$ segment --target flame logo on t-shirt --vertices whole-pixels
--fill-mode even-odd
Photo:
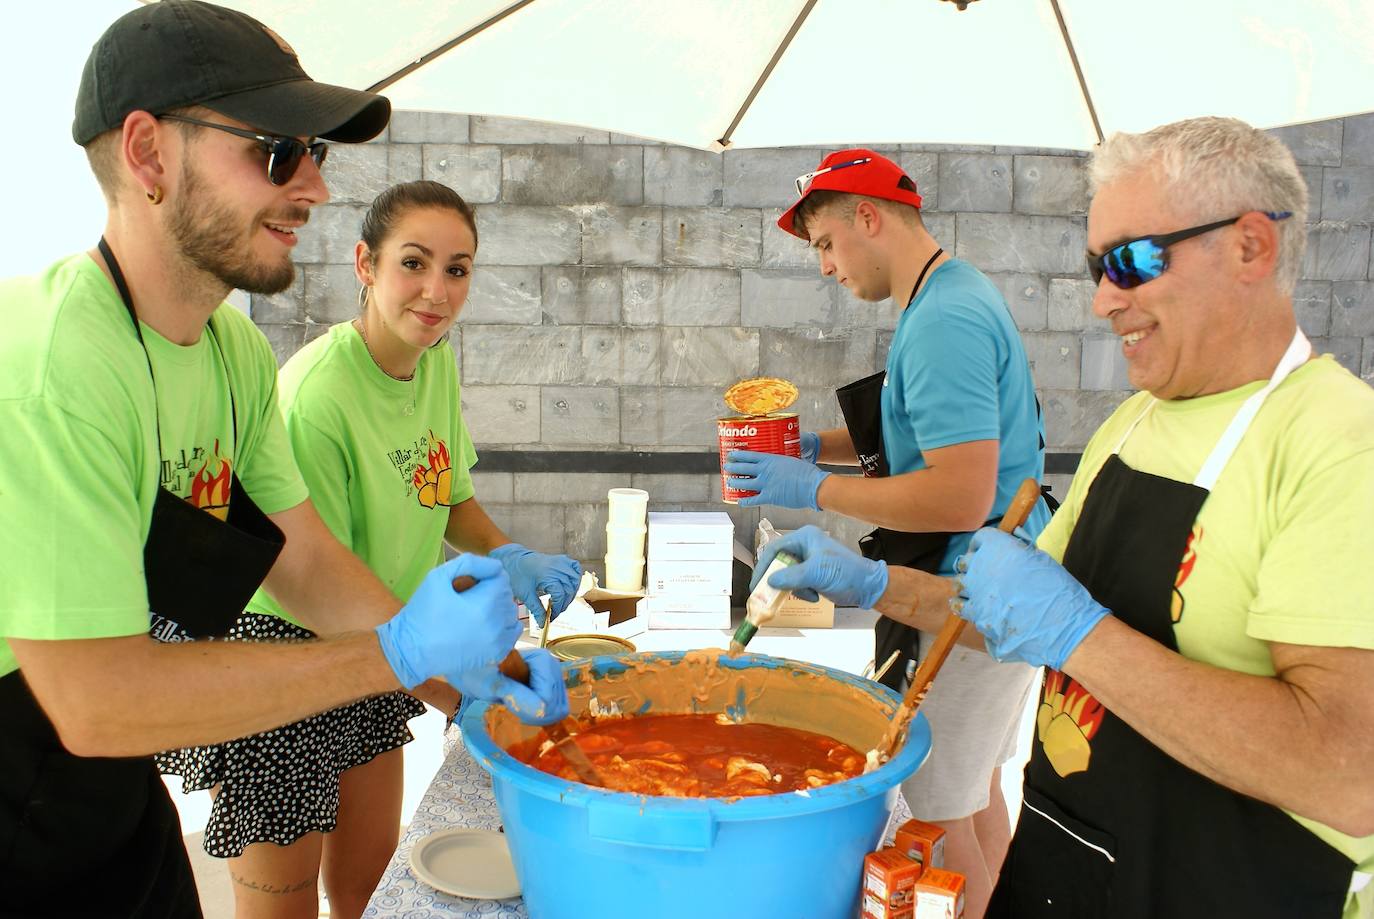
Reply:
[[[450,455],[446,444],[435,436],[432,429],[429,433],[430,446],[427,452],[427,463],[417,463],[412,480],[417,492],[417,498],[422,506],[428,508],[451,506],[450,497],[452,475]]]
[[[1187,540],[1183,557],[1178,570],[1171,598],[1171,620],[1175,625],[1181,621],[1186,603],[1181,590],[1184,584],[1192,573],[1197,560],[1197,547],[1203,537],[1203,528],[1199,525],[1195,524]]]
[[[1059,671],[1047,670],[1045,675],[1042,701],[1037,712],[1037,734],[1048,760],[1060,778],[1087,770],[1091,757],[1091,740],[1103,723],[1107,714],[1105,707],[1077,682]]]
[[[215,438],[214,445],[205,462],[192,476],[190,482],[190,493],[186,500],[193,506],[205,511],[221,520],[227,520],[230,500],[232,473],[231,461],[219,455],[219,441]]]

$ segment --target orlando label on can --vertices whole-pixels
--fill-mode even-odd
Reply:
[[[781,411],[796,401],[798,391],[794,384],[777,378],[755,378],[736,383],[725,393],[725,402],[736,414],[717,419],[719,459],[721,466],[721,492],[724,503],[737,504],[741,498],[758,494],[753,491],[731,487],[723,470],[729,453],[734,450],[746,450],[800,457],[800,420],[798,414]]]

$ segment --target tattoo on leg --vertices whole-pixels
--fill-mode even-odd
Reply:
[[[275,894],[282,895],[294,893],[307,889],[317,884],[317,877],[308,878],[293,885],[277,885],[258,882],[249,878],[229,872],[234,883],[248,889],[267,894]]]

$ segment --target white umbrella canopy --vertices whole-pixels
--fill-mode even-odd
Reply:
[[[315,79],[384,91],[398,108],[500,115],[592,127],[702,148],[913,142],[1090,149],[1104,133],[1142,130],[1169,121],[1202,114],[1232,115],[1264,128],[1374,110],[1374,1],[1351,0],[973,0],[963,12],[947,0],[647,0],[226,0],[286,35]]]

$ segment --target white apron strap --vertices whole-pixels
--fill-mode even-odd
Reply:
[[[1302,331],[1298,329],[1266,386],[1250,396],[1237,412],[1194,480],[1194,484],[1209,491],[1213,488],[1220,474],[1236,449],[1267,396],[1294,370],[1308,360],[1312,351],[1310,343]],[[1113,452],[1118,454],[1134,430],[1148,415],[1158,401],[1152,398],[1120,438]]]
[[[1144,408],[1130,425],[1123,434],[1112,452],[1115,454],[1119,454],[1125,443],[1136,428],[1148,415],[1159,400],[1151,397]]]
[[[1302,331],[1298,329],[1267,384],[1248,398],[1238,411],[1194,480],[1194,484],[1207,490],[1211,490],[1267,397],[1290,373],[1308,360],[1312,351],[1310,343]]]

